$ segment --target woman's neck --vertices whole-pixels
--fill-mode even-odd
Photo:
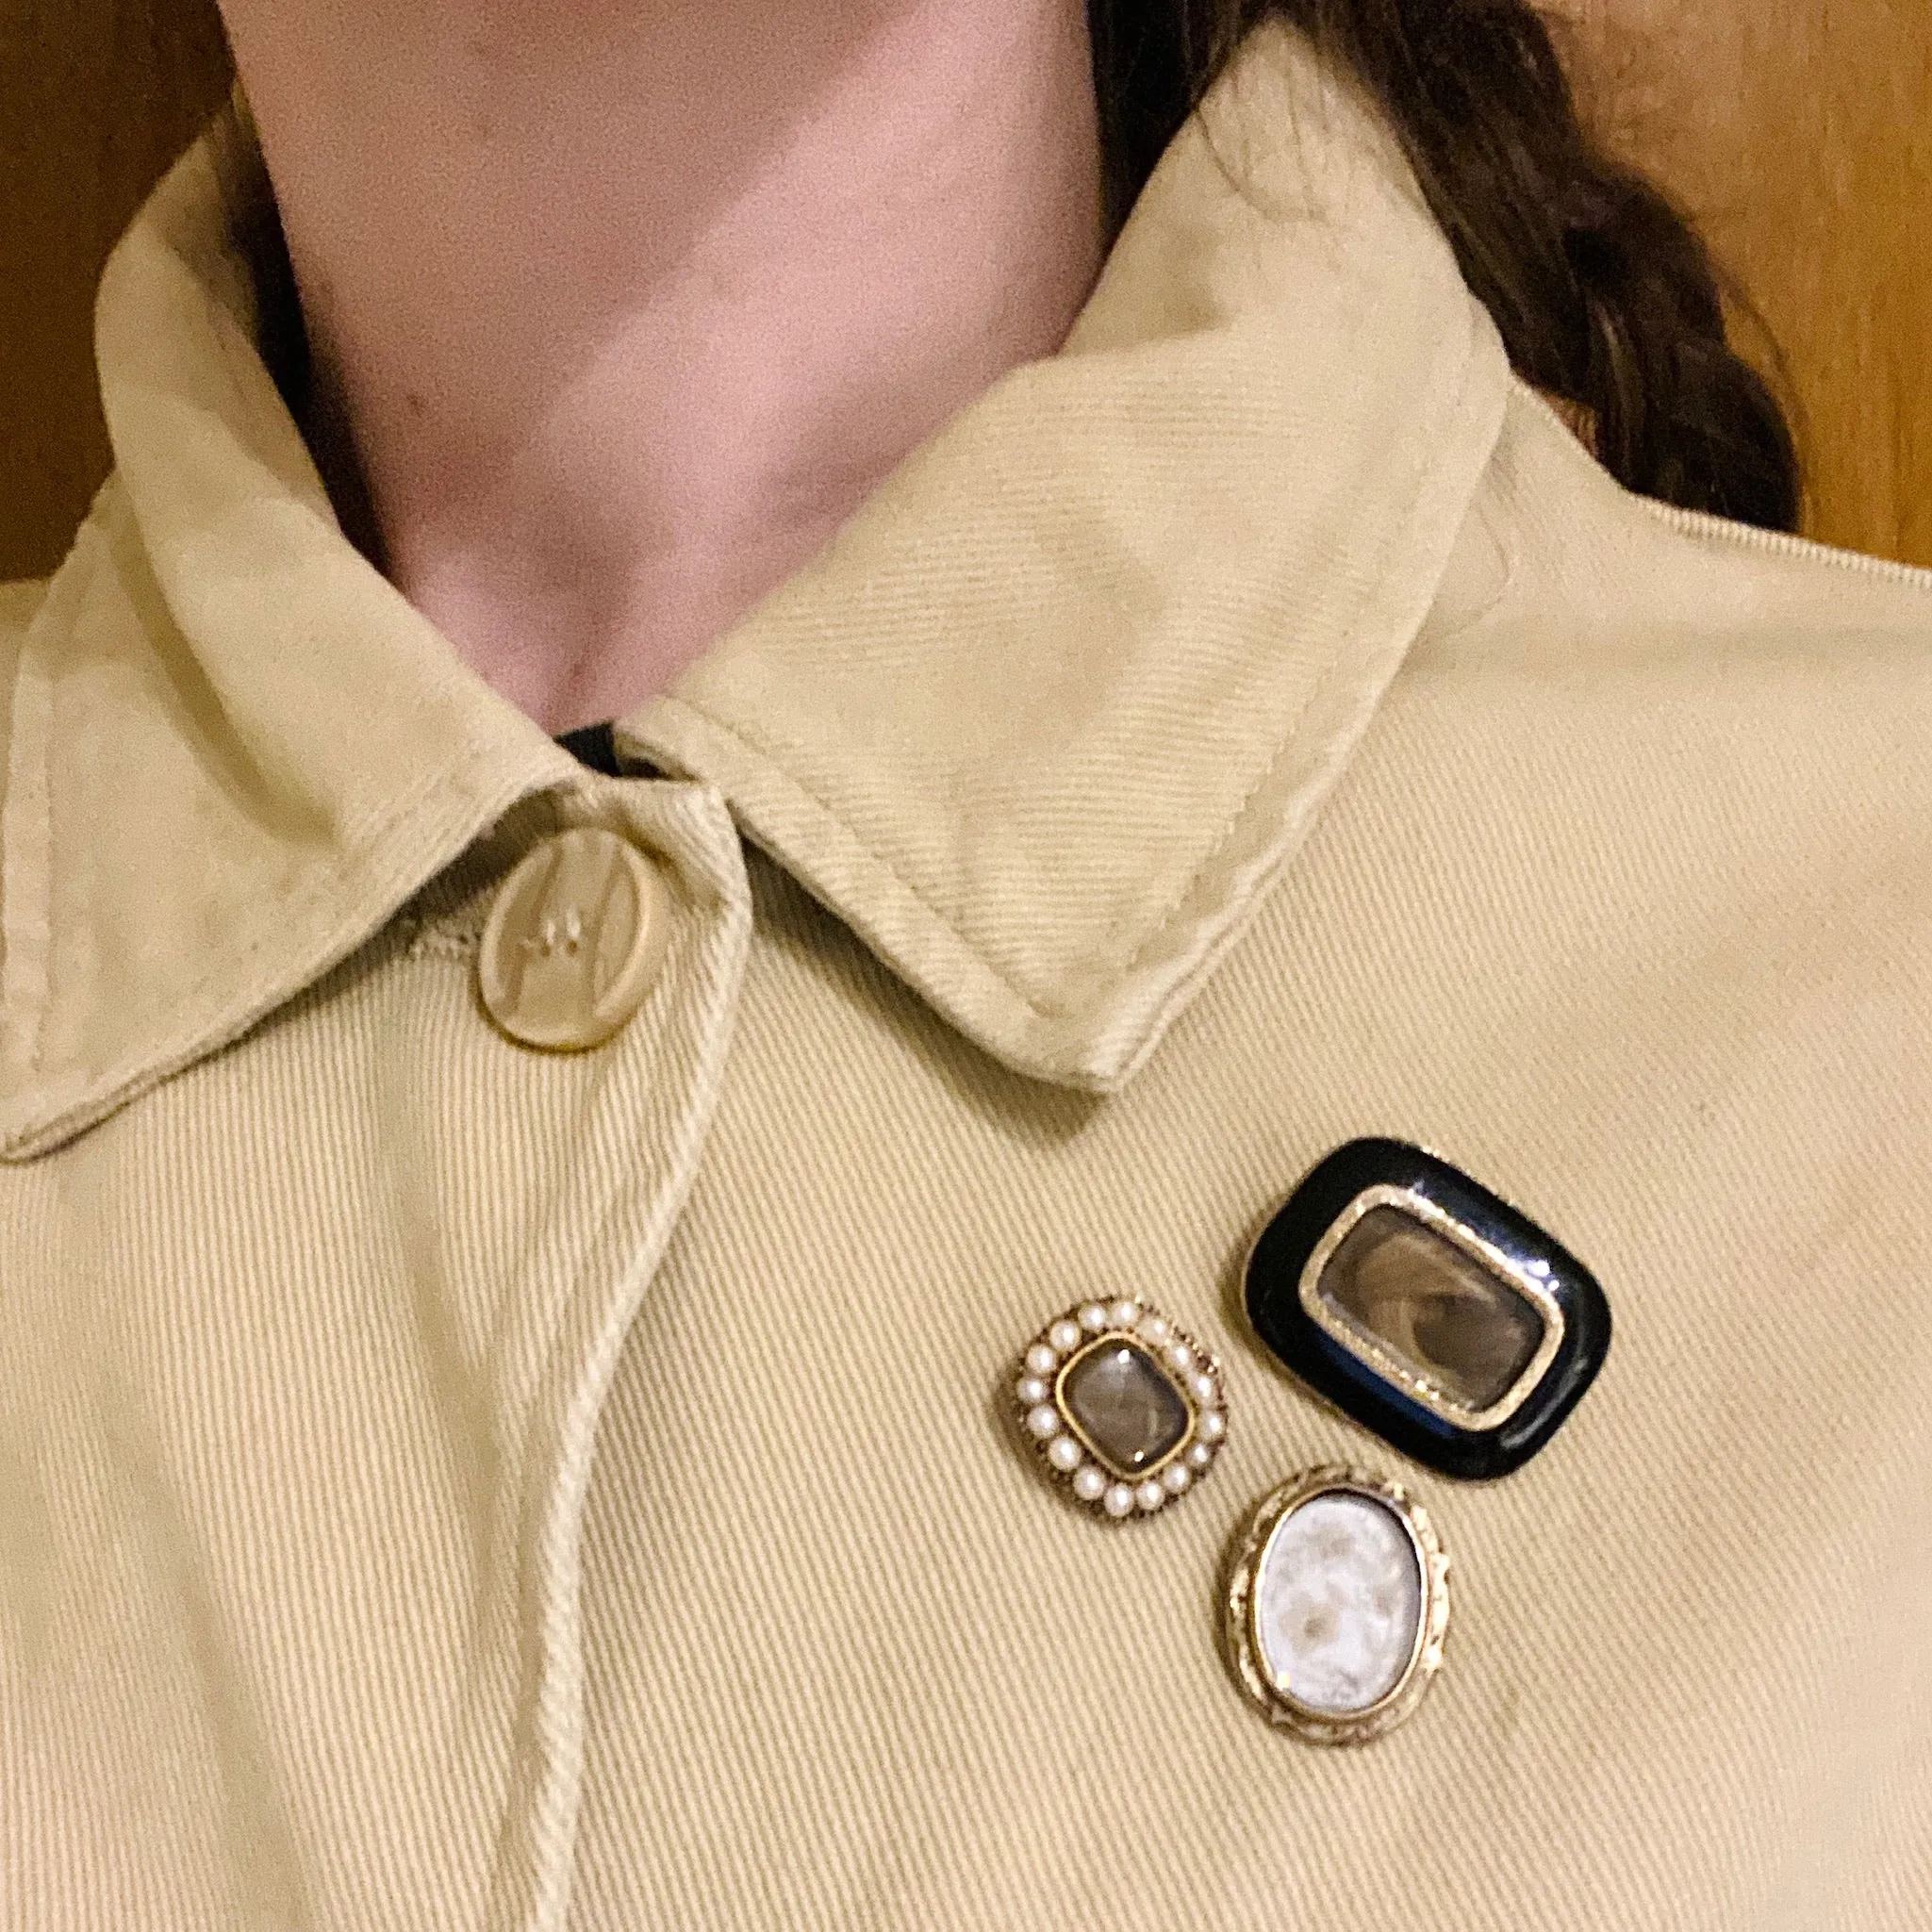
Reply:
[[[554,733],[633,709],[809,557],[907,452],[1003,373],[1059,346],[1102,260],[1101,171],[1083,0],[223,0],[276,195],[312,350],[311,434],[332,497],[366,499],[372,558],[494,687]]]

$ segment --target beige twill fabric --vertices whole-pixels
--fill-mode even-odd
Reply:
[[[1157,1928],[1920,1928],[1932,1918],[1932,1673],[1915,1635],[1932,1587],[1932,1248],[1921,1188],[1932,1140],[1932,578],[1663,511],[1621,493],[1509,372],[1387,140],[1286,35],[1267,33],[1162,167],[1065,355],[1009,378],[912,458],[844,532],[619,738],[669,778],[589,774],[487,689],[342,539],[261,356],[263,182],[239,101],[151,202],[103,282],[99,351],[119,469],[51,586],[9,595],[0,699],[0,1923],[11,1926]],[[1556,1442],[1514,1478],[1465,1487],[1420,1472],[1304,1394],[1247,1336],[1236,1274],[1260,1220],[1321,1153],[1371,1131],[1423,1141],[1522,1205],[1596,1269],[1618,1320],[1610,1365]],[[1458,1600],[1443,1677],[1408,1727],[1357,1753],[1315,1752],[1261,1724],[1215,1654],[1219,1565],[1247,1505],[1298,1466],[1360,1460],[1414,1484],[1453,1553]],[[1045,1315],[1099,1287],[1147,1294],[1223,1354],[1233,1429],[1222,1465],[1172,1512],[1116,1530],[1070,1510],[1007,1430],[1010,1362]],[[610,826],[658,855],[676,902],[666,970],[636,1020],[590,1054],[527,1052],[489,1027],[471,981],[491,889],[536,840],[568,823]]]

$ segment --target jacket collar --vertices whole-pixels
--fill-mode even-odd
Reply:
[[[1012,372],[909,457],[827,546],[657,699],[618,723],[619,742],[722,791],[740,825],[950,1021],[1004,1063],[1040,1079],[1106,1092],[1131,1077],[1296,850],[1428,612],[1496,436],[1511,378],[1502,350],[1384,128],[1288,29],[1262,28],[1158,168],[1061,354]],[[0,713],[9,723],[0,832],[0,1154],[44,1151],[244,1029],[349,954],[522,796],[580,780],[576,762],[478,677],[345,538],[273,377],[263,240],[274,206],[240,91],[153,194],[107,264],[97,305],[97,364],[117,467],[25,637]]]

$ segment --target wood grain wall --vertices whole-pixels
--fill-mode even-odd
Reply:
[[[211,0],[0,0],[0,579],[44,574],[58,562],[110,464],[92,367],[91,315],[94,288],[107,253],[152,184],[227,92],[229,74],[225,47]]]
[[[1810,488],[1807,534],[1847,547],[1932,566],[1932,5],[1926,0],[1560,0],[1564,41],[1593,125],[1675,193],[1743,288],[1785,355]],[[1755,338],[1741,324],[1737,338],[1749,350]]]
[[[1807,530],[1827,541],[1932,566],[1932,5],[1926,0],[1552,0],[1592,119],[1690,207],[1783,347],[1812,487]],[[226,92],[230,72],[212,0],[0,0],[0,578],[45,573],[58,559],[108,465],[91,368],[91,305],[102,261],[149,186]]]

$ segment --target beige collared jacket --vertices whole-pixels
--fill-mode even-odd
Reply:
[[[268,184],[239,96],[159,187],[104,274],[97,357],[118,466],[52,581],[8,593],[0,644],[0,1926],[385,1932],[791,1931],[1289,1932],[1924,1932],[1932,1905],[1932,576],[1674,511],[1623,492],[1512,372],[1384,130],[1283,33],[1263,32],[1163,162],[1062,354],[1013,372],[911,455],[826,548],[616,735],[627,775],[600,775],[487,686],[343,537],[266,361]],[[1363,1134],[1426,1145],[1563,1242],[1603,1284],[1616,1337],[1598,1379],[1540,1454],[1491,1482],[1439,1476],[1315,1396],[1248,1328],[1240,1278],[1255,1232],[1313,1163]],[[1223,1632],[1230,1551],[1259,1497],[1329,1462],[1404,1484],[1450,1553],[1454,1610],[1428,1694],[1400,1728],[1351,1749],[1274,1726],[1243,1690]],[[1016,1424],[1017,1358],[1061,1310],[1121,1295],[1161,1309],[1220,1360],[1226,1445],[1192,1491],[1119,1523],[1082,1507]],[[617,834],[662,883],[668,936],[636,1016],[586,1051],[522,1045],[481,1003],[478,949],[510,868],[571,827]]]

